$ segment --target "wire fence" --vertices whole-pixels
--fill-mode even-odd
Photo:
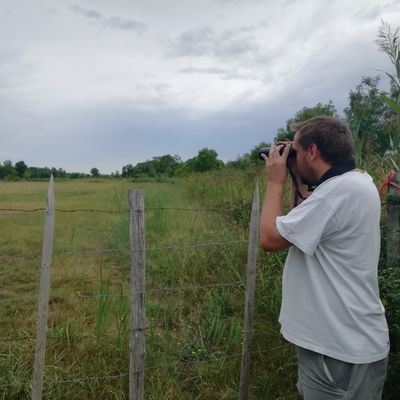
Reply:
[[[142,291],[137,291],[136,294],[147,294],[187,292],[215,289],[226,289],[239,288],[244,294],[245,282],[244,276],[243,279],[229,282],[157,287],[147,287]],[[186,243],[173,243],[160,246],[151,246],[145,249],[146,253],[166,251],[184,252],[191,249],[202,249],[219,248],[249,244],[247,239],[221,241]],[[148,366],[134,372],[139,373],[164,368],[173,368],[199,364],[220,362],[238,358],[242,356],[244,351],[203,359],[191,360],[181,359],[177,361]],[[133,296],[121,293],[76,293],[72,294],[58,293],[50,293],[49,302],[62,299],[83,300],[120,299],[124,298],[129,299]],[[124,247],[119,248],[91,248],[69,251],[54,251],[53,257],[122,253],[130,254],[141,253],[141,250],[134,250]],[[111,375],[87,376],[69,379],[51,380],[46,380],[42,383],[46,386],[51,385],[66,384],[98,380],[107,380],[125,378],[129,375],[129,372]],[[145,211],[175,211],[191,213],[221,213],[226,214],[238,210],[237,208],[225,209],[200,209],[165,207],[158,207],[154,208],[146,208]],[[109,335],[87,334],[81,335],[67,334],[53,335],[49,333],[46,338],[52,341],[77,340],[97,340],[101,337],[106,337]],[[56,212],[65,213],[92,213],[115,214],[127,214],[130,210],[78,209],[55,209]],[[42,257],[41,253],[30,252],[32,253],[6,254],[0,255],[0,261],[10,261],[19,259],[30,260],[36,260]],[[17,296],[0,298],[0,305],[11,302],[24,301],[38,301],[38,295],[21,294]],[[23,214],[41,212],[46,212],[46,208],[23,209],[19,208],[0,208],[0,212]],[[32,341],[37,340],[36,335],[17,335],[13,337],[0,337],[0,342],[9,342]],[[167,323],[161,323],[157,322],[144,326],[144,332],[156,329],[167,330],[171,325]],[[31,387],[32,382],[20,382],[16,382],[0,384],[0,388],[15,387]],[[252,351],[251,354],[258,355],[287,347],[288,343],[262,350]],[[218,322],[222,323],[230,320],[243,321],[243,315],[224,317],[219,316]],[[274,280],[279,279],[280,274],[269,275],[268,279]],[[254,314],[254,317],[264,318],[265,314]],[[130,212],[143,212],[139,209],[131,209]],[[252,210],[240,208],[246,212]]]
[[[248,242],[245,240],[233,240],[235,241],[230,241],[202,243],[175,244],[147,248],[145,252],[155,252],[169,250],[181,251],[189,249],[215,247],[222,247],[235,244],[243,244]],[[53,252],[54,257],[60,256],[87,255],[113,253],[130,253],[135,252],[128,248],[93,248],[89,249],[86,249],[71,251]],[[22,258],[26,258],[37,259],[43,255],[40,253],[23,253],[19,254],[7,254],[0,257],[0,261],[10,260]]]
[[[200,285],[181,286],[171,287],[146,288],[146,290],[138,293],[150,293],[173,292],[191,291],[205,289],[220,288],[239,287],[243,288],[243,282],[241,281],[230,283],[216,283]],[[120,297],[130,298],[130,295],[118,293],[106,294],[101,293],[75,294],[63,294],[54,293],[50,295],[50,301],[57,299],[71,299],[75,298],[80,299],[88,299],[111,298],[122,298]],[[38,295],[36,294],[29,295],[22,295],[4,298],[0,298],[0,304],[13,301],[18,301],[23,299],[28,300],[37,299]],[[272,274],[274,275],[269,275],[267,279],[274,280],[282,276],[279,274]]]
[[[251,212],[251,209],[247,208],[239,207],[235,207],[216,209],[210,209],[212,208],[204,209],[199,208],[195,209],[190,208],[168,207],[146,207],[143,211],[175,211],[190,212],[213,213],[220,213],[225,214],[237,211],[238,210]],[[66,213],[91,213],[126,214],[129,212],[129,209],[117,210],[91,209],[63,209],[55,208],[55,212]],[[44,212],[46,208],[41,207],[39,208],[28,209],[14,208],[0,208],[0,212],[32,213],[39,212]],[[141,210],[135,209],[131,211],[139,211]]]
[[[52,336],[51,334],[47,335],[47,339],[58,340],[86,340],[84,339],[93,340],[97,340],[101,338],[111,338],[115,337],[114,333],[106,334],[102,333],[102,334],[93,333],[90,335],[77,335],[73,334]],[[27,335],[26,336],[4,337],[0,337],[0,342],[25,341],[29,341],[36,340],[36,335]],[[163,324],[148,324],[144,327],[146,331],[150,331],[156,329],[166,329],[170,328],[171,323],[165,323]],[[243,316],[229,316],[218,318],[218,322],[225,322],[233,320],[238,321],[243,319]],[[266,318],[264,314],[259,313],[254,316],[264,318]],[[198,322],[195,326],[199,327],[202,325]]]
[[[236,359],[242,357],[242,352],[231,354],[227,354],[221,357],[215,357],[207,359],[197,360],[181,360],[173,362],[159,364],[146,367],[140,372],[152,371],[158,369],[179,368],[183,368],[190,365],[213,363]],[[98,380],[117,379],[129,377],[129,372],[111,375],[88,376],[68,379],[50,380],[44,381],[45,385],[72,384],[87,381]],[[290,343],[284,343],[275,347],[269,348],[262,350],[252,351],[252,355],[260,355],[291,347]],[[13,387],[28,387],[32,384],[29,382],[19,382],[21,383],[0,384],[0,388]]]

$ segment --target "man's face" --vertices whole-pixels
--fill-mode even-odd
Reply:
[[[318,183],[318,178],[313,168],[312,162],[310,159],[310,155],[308,149],[304,149],[298,142],[298,133],[295,134],[294,140],[292,144],[292,148],[296,151],[297,155],[296,156],[295,164],[297,171],[300,176],[302,183],[306,185],[314,185]]]

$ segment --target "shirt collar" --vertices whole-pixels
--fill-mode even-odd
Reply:
[[[332,167],[325,173],[322,175],[317,184],[309,188],[309,189],[313,190],[325,181],[335,176],[341,175],[352,170],[356,168],[356,165],[354,160],[350,160],[345,162],[336,164]]]
[[[331,168],[324,174],[322,176],[317,184],[317,186],[321,184],[325,181],[335,176],[341,175],[352,170],[356,168],[355,160],[352,160],[341,163],[335,165]]]

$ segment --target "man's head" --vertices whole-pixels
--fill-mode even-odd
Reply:
[[[337,118],[328,116],[318,116],[303,122],[294,123],[289,127],[295,134],[295,140],[305,151],[313,143],[319,151],[322,159],[331,166],[348,161],[354,160],[354,145],[350,129],[347,124]]]
[[[334,165],[348,161],[354,160],[354,146],[350,129],[346,124],[337,118],[326,116],[319,116],[305,121],[292,124],[290,128],[295,132],[294,140],[292,147],[297,153],[295,164],[303,183],[311,185],[316,184],[322,175]]]

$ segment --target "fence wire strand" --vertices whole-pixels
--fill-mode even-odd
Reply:
[[[143,292],[138,292],[141,294],[168,292],[175,292],[195,290],[210,289],[214,288],[243,287],[245,282],[239,281],[236,282],[224,283],[214,283],[202,285],[179,286],[152,288],[148,288]],[[119,293],[103,294],[99,293],[81,294],[59,294],[55,293],[50,295],[49,302],[61,299],[90,299],[113,298],[130,298],[132,295]],[[24,295],[5,298],[0,298],[0,304],[23,299],[30,300],[39,298],[37,294],[32,294],[30,295]],[[272,280],[277,278],[281,278],[281,274],[273,274],[264,279]]]
[[[219,213],[229,213],[238,211],[251,211],[251,209],[242,207],[236,207],[216,209],[208,208],[210,209],[203,209],[199,208],[195,209],[188,208],[172,207],[152,207],[146,208],[146,206],[143,210],[135,209],[131,210],[127,209],[119,210],[89,209],[62,209],[56,208],[55,211],[62,213],[78,213],[82,212],[93,213],[123,214],[125,214],[131,211],[135,212],[152,211],[180,211],[184,212]],[[12,212],[27,213],[44,212],[47,208],[41,207],[39,208],[30,209],[8,208],[0,208],[0,212]]]
[[[236,352],[238,353],[229,354],[224,356],[201,360],[190,360],[192,361],[184,360],[176,361],[169,363],[165,363],[146,367],[141,371],[134,371],[138,373],[158,369],[176,367],[181,367],[189,365],[193,365],[209,363],[215,363],[231,359],[237,358],[242,356],[242,352]],[[44,381],[44,385],[48,385],[70,383],[76,383],[86,381],[98,380],[113,379],[123,378],[124,377],[129,376],[129,372],[114,375],[90,376],[60,380],[50,380]],[[261,350],[252,351],[251,354],[254,355],[264,354],[270,352],[286,347],[290,347],[291,343],[285,343],[272,348]],[[20,383],[1,384],[0,388],[11,387],[25,387],[30,386],[30,382],[22,382]]]
[[[238,240],[215,242],[211,242],[186,244],[180,245],[174,244],[163,246],[156,246],[147,248],[144,252],[155,252],[167,250],[183,250],[193,248],[222,247],[230,245],[243,243],[247,243],[247,241],[243,239]],[[139,251],[133,251],[128,248],[120,248],[100,249],[93,248],[89,249],[85,249],[73,251],[56,252],[52,255],[56,257],[72,255],[81,255],[109,253],[139,253]],[[23,253],[21,254],[12,254],[8,255],[0,256],[0,261],[21,258],[30,258],[35,259],[41,257],[41,253]]]
[[[250,212],[251,208],[237,207],[218,209],[198,209],[170,207],[164,207],[150,208],[152,207],[141,210],[131,210],[127,209],[119,210],[89,209],[56,209],[55,211],[61,213],[78,213],[82,212],[91,213],[124,214],[131,212],[156,211],[171,211],[213,213],[230,213],[240,211]],[[217,362],[233,359],[242,356],[242,352],[230,354],[225,354],[225,356],[199,360],[182,360],[145,367],[143,371],[135,371],[140,372],[158,369]],[[205,248],[221,246],[225,246],[242,243],[247,243],[247,240],[234,240],[217,242],[185,244],[175,245],[177,244],[148,248],[145,252],[153,252],[169,250],[181,250],[193,248]],[[198,290],[214,288],[243,287],[244,282],[235,282],[233,283],[223,283],[174,287],[150,288],[146,290],[147,293],[168,292]],[[116,379],[127,377],[129,372],[112,375],[88,376],[79,378],[48,380],[44,382],[45,385],[74,383],[97,380]],[[123,248],[116,248],[112,249],[85,249],[77,251],[73,251],[54,253],[55,256],[124,252],[132,253],[131,249]],[[62,295],[52,294],[49,301],[62,298],[82,298],[86,299],[113,298],[130,297],[130,295],[114,294],[86,294]],[[15,214],[1,214],[4,215],[19,215],[17,213],[25,213],[46,212],[45,207],[30,209],[6,208],[0,208],[0,212],[13,213]],[[26,254],[20,254],[0,256],[0,261],[19,258],[40,258],[42,254],[36,253],[28,253]],[[77,338],[96,338],[96,336],[87,335],[73,336],[53,336],[49,335],[47,339],[58,339],[73,340]],[[27,335],[11,338],[0,338],[1,341],[35,340],[36,337]],[[30,386],[32,383],[22,382],[20,383],[1,384],[1,388],[24,386]],[[23,298],[37,298],[37,294],[30,296],[22,296],[4,299],[0,299],[0,303]],[[266,352],[270,352],[288,345],[287,343],[283,345],[261,351],[253,351],[252,354],[261,354]],[[161,325],[149,325],[145,327],[146,330],[158,328],[168,328],[168,324]],[[228,319],[237,319],[238,317],[232,316]]]
[[[51,340],[70,341],[88,339],[96,340],[101,339],[108,338],[110,339],[115,338],[118,334],[116,331],[113,335],[112,333],[98,335],[95,333],[88,335],[77,335],[73,334],[53,336],[52,334],[46,336],[46,339]],[[166,323],[147,324],[144,329],[146,331],[151,331],[155,329],[169,329],[173,326],[179,326],[179,324],[170,322],[172,323],[164,322]],[[36,336],[32,335],[25,335],[27,336],[4,337],[0,337],[0,342],[25,341],[32,340],[36,340]],[[221,322],[223,323],[231,321],[238,321],[243,322],[243,315],[233,315],[219,318],[211,321],[214,322]],[[190,321],[190,325],[198,328],[202,327],[201,322]],[[265,314],[257,313],[253,317],[265,317]],[[266,298],[273,298],[273,295],[269,296]],[[128,332],[123,333],[128,335]]]

